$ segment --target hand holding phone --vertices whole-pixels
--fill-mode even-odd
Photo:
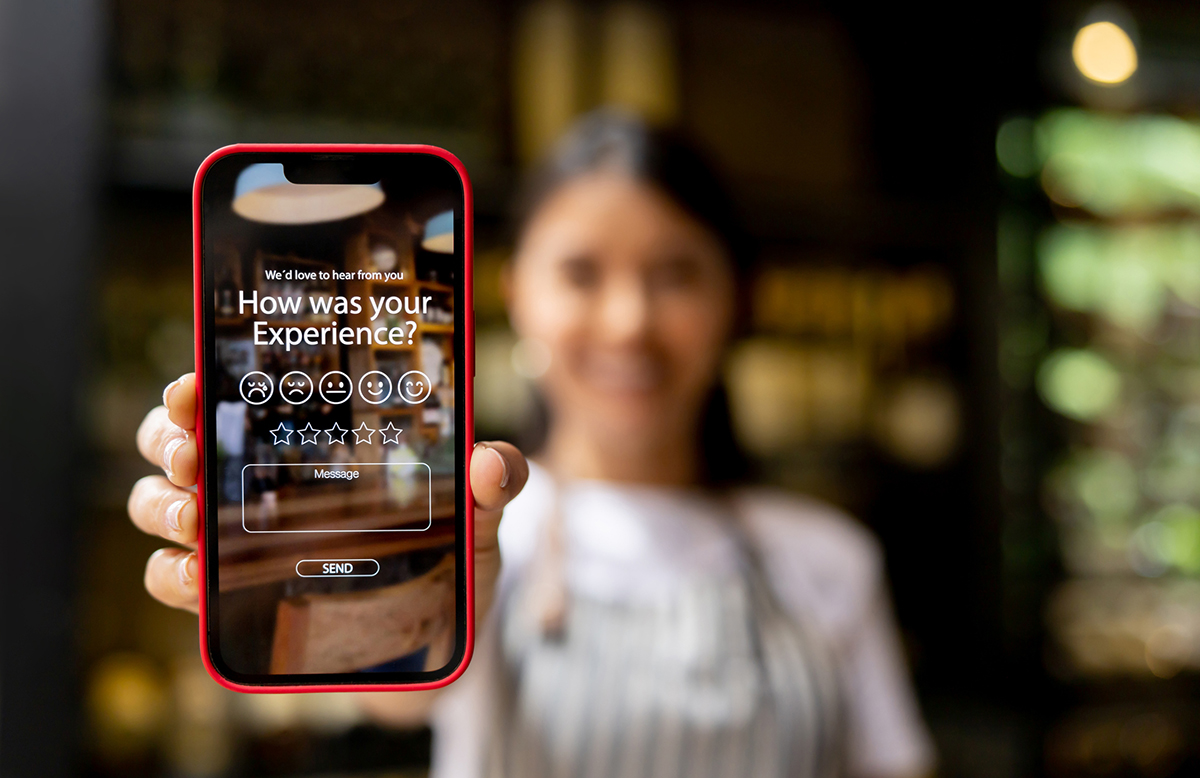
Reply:
[[[150,411],[139,427],[136,440],[139,451],[149,463],[171,474],[145,476],[134,484],[127,505],[132,523],[145,533],[179,544],[157,551],[147,562],[145,581],[148,592],[163,604],[197,613],[199,585],[196,563],[198,517],[196,494],[189,488],[196,484],[197,448],[195,442],[196,394],[195,373],[189,373],[164,388],[163,405]],[[499,560],[496,535],[503,509],[523,488],[528,476],[528,465],[521,451],[507,441],[477,442],[474,451],[491,450],[491,455],[472,457],[468,471],[475,505],[474,522],[476,585],[476,620],[486,617]]]
[[[186,487],[195,486],[197,455],[194,433],[196,401],[195,374],[187,374],[165,388],[163,405],[148,412],[137,433],[137,447],[148,462],[172,475],[148,475],[135,483],[127,504],[132,523],[144,532],[178,544],[158,550],[147,561],[144,586],[151,595],[168,606],[198,613],[200,580],[196,555],[198,520],[196,493]],[[481,442],[474,449],[482,455],[472,456],[468,473],[475,505],[474,520],[475,613],[477,622],[487,616],[500,563],[496,535],[503,509],[523,488],[529,473],[526,461],[520,450],[506,442]]]
[[[129,508],[138,526],[185,544],[196,541],[199,553],[161,551],[147,566],[147,587],[170,605],[195,605],[200,612],[202,652],[211,673],[226,686],[247,691],[431,688],[456,678],[469,660],[473,630],[473,485],[480,487],[482,594],[487,595],[498,565],[493,538],[501,504],[524,483],[525,465],[517,450],[497,445],[490,456],[471,457],[470,191],[460,164],[447,153],[426,147],[238,146],[213,154],[196,177],[197,378],[179,381],[164,394],[165,408],[151,413],[138,436],[143,453],[167,470],[167,479],[146,479],[135,488]],[[180,489],[195,478],[199,488],[195,500]],[[195,411],[194,431],[188,433],[187,410]]]

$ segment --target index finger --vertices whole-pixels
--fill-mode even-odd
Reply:
[[[194,430],[196,426],[196,377],[194,372],[185,374],[165,388],[163,394],[163,405],[167,408],[169,420],[177,426],[186,430]]]

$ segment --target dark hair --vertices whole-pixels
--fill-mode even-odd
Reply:
[[[741,228],[731,200],[718,175],[700,151],[678,132],[650,125],[633,115],[603,108],[585,115],[562,137],[545,160],[532,171],[518,198],[517,224],[520,231],[538,209],[560,187],[581,176],[605,170],[618,172],[656,187],[707,228],[724,245],[734,273],[735,285],[735,324],[747,321],[749,267],[752,256],[749,239]],[[733,433],[724,381],[717,379],[703,410],[698,443],[701,447],[702,482],[712,486],[728,485],[746,479],[749,471],[748,462]],[[522,442],[531,452],[540,447],[546,435],[547,410],[540,397],[537,423]]]

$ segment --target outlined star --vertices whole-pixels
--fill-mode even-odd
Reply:
[[[274,438],[274,445],[290,444],[290,436],[294,430],[285,427],[284,423],[281,421],[278,427],[270,432]]]
[[[353,430],[356,438],[355,443],[358,444],[370,444],[373,435],[377,430],[367,427],[367,426],[364,420],[358,429]]]
[[[313,427],[312,423],[310,421],[306,426],[306,427],[297,431],[301,438],[300,443],[302,444],[306,444],[310,443],[315,444],[318,442],[317,437],[321,431]]]
[[[387,426],[379,430],[382,437],[382,444],[391,443],[400,444],[400,434],[404,431],[400,428],[395,427],[390,420]]]
[[[325,431],[329,438],[329,443],[331,444],[335,443],[344,444],[344,439],[349,430],[342,428],[336,423],[329,429]]]

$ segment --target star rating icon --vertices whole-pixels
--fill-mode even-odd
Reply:
[[[305,428],[296,431],[300,436],[301,440],[300,441],[301,444],[317,444],[317,437],[322,430],[315,429],[310,421]]]
[[[400,444],[400,434],[404,431],[400,428],[395,427],[390,420],[386,427],[379,430],[382,437],[382,444],[393,443]]]
[[[280,422],[279,426],[270,432],[274,438],[274,445],[289,444],[290,442],[290,436],[294,430],[285,427],[283,422]]]
[[[360,426],[360,427],[354,430],[356,444],[370,444],[372,439],[373,435],[377,430],[368,427],[364,420]]]
[[[336,423],[329,429],[325,431],[329,438],[329,443],[331,444],[335,443],[344,444],[345,440],[344,439],[349,430],[342,428]]]

